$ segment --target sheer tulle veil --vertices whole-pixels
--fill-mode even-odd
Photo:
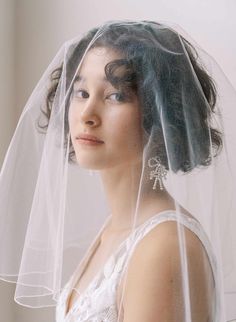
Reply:
[[[182,287],[181,292],[173,291],[177,310],[181,307],[181,321],[192,322],[193,299],[191,291],[192,276],[188,269],[191,259],[186,231],[181,223],[183,212],[195,218],[200,224],[208,239],[214,255],[211,262],[212,270],[207,269],[209,263],[202,247],[202,255],[205,259],[205,284],[211,295],[210,313],[213,321],[225,322],[236,318],[236,200],[235,196],[236,188],[236,91],[214,59],[207,53],[182,29],[177,25],[148,21],[110,21],[63,45],[41,78],[25,106],[5,157],[0,176],[0,279],[16,283],[15,299],[19,304],[31,307],[55,306],[62,290],[72,274],[86,256],[89,247],[103,226],[112,218],[113,212],[104,182],[106,168],[126,167],[127,171],[121,172],[117,179],[117,189],[125,175],[129,186],[130,203],[125,221],[131,233],[146,220],[157,213],[155,198],[168,195],[173,201],[172,208],[176,215],[176,241],[179,251],[173,261],[178,264],[178,274]],[[97,101],[93,107],[94,119],[83,123],[82,115],[93,98],[92,85],[87,83],[82,72],[94,51],[99,50],[103,53],[104,48],[112,53],[114,58],[106,64],[104,71],[105,80],[111,90],[100,95],[96,92]],[[87,146],[78,143],[81,133],[93,135],[99,138],[93,145]],[[127,115],[123,120],[117,117],[109,124],[104,123],[110,112],[119,115]],[[123,122],[123,130],[115,136],[118,122]],[[129,251],[131,256],[136,245],[131,244]]]

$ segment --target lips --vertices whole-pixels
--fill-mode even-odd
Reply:
[[[104,142],[95,136],[87,134],[80,134],[82,135],[78,135],[76,138],[76,140],[83,140],[99,143],[104,143]]]

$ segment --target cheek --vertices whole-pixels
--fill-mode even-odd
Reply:
[[[74,126],[76,122],[76,117],[75,112],[73,106],[73,105],[72,103],[69,107],[68,114],[68,122],[70,131],[73,131]]]
[[[130,144],[137,144],[140,142],[141,134],[141,117],[139,111],[135,111],[131,109],[129,112],[123,113],[117,113],[110,121],[109,131],[112,133],[115,140],[127,145]]]

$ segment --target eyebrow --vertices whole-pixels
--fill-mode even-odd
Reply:
[[[77,75],[74,80],[74,83],[82,81],[86,81],[86,78],[80,75]],[[110,83],[106,77],[105,77],[101,79],[102,81],[102,82],[106,83]]]

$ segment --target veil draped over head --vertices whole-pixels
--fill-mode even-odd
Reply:
[[[149,236],[153,238],[151,250],[155,258],[158,249],[162,249],[168,259],[164,262],[167,268],[162,272],[170,271],[173,283],[165,286],[171,289],[171,304],[175,316],[167,321],[200,321],[194,318],[203,297],[206,304],[202,314],[208,314],[209,321],[225,322],[236,318],[236,197],[236,128],[235,124],[236,108],[236,92],[215,61],[183,32],[166,25],[148,21],[114,21],[93,29],[81,37],[65,43],[45,72],[26,104],[9,147],[1,170],[0,183],[0,276],[3,280],[16,283],[15,299],[19,304],[31,307],[56,306],[63,288],[76,286],[68,283],[74,271],[81,269],[91,245],[106,227],[120,232],[104,250],[93,272],[98,272],[127,238],[131,236],[126,247],[127,256],[121,274],[129,282],[129,269],[132,265],[132,255],[142,249],[135,236],[142,225],[164,214],[173,225],[160,224]],[[121,307],[126,294],[126,281],[122,287]],[[143,254],[143,261],[148,262],[148,254]],[[102,61],[104,65],[102,76],[100,68]],[[92,134],[96,138],[81,137]],[[158,279],[162,277],[157,266]],[[103,78],[91,77],[100,74]]]

